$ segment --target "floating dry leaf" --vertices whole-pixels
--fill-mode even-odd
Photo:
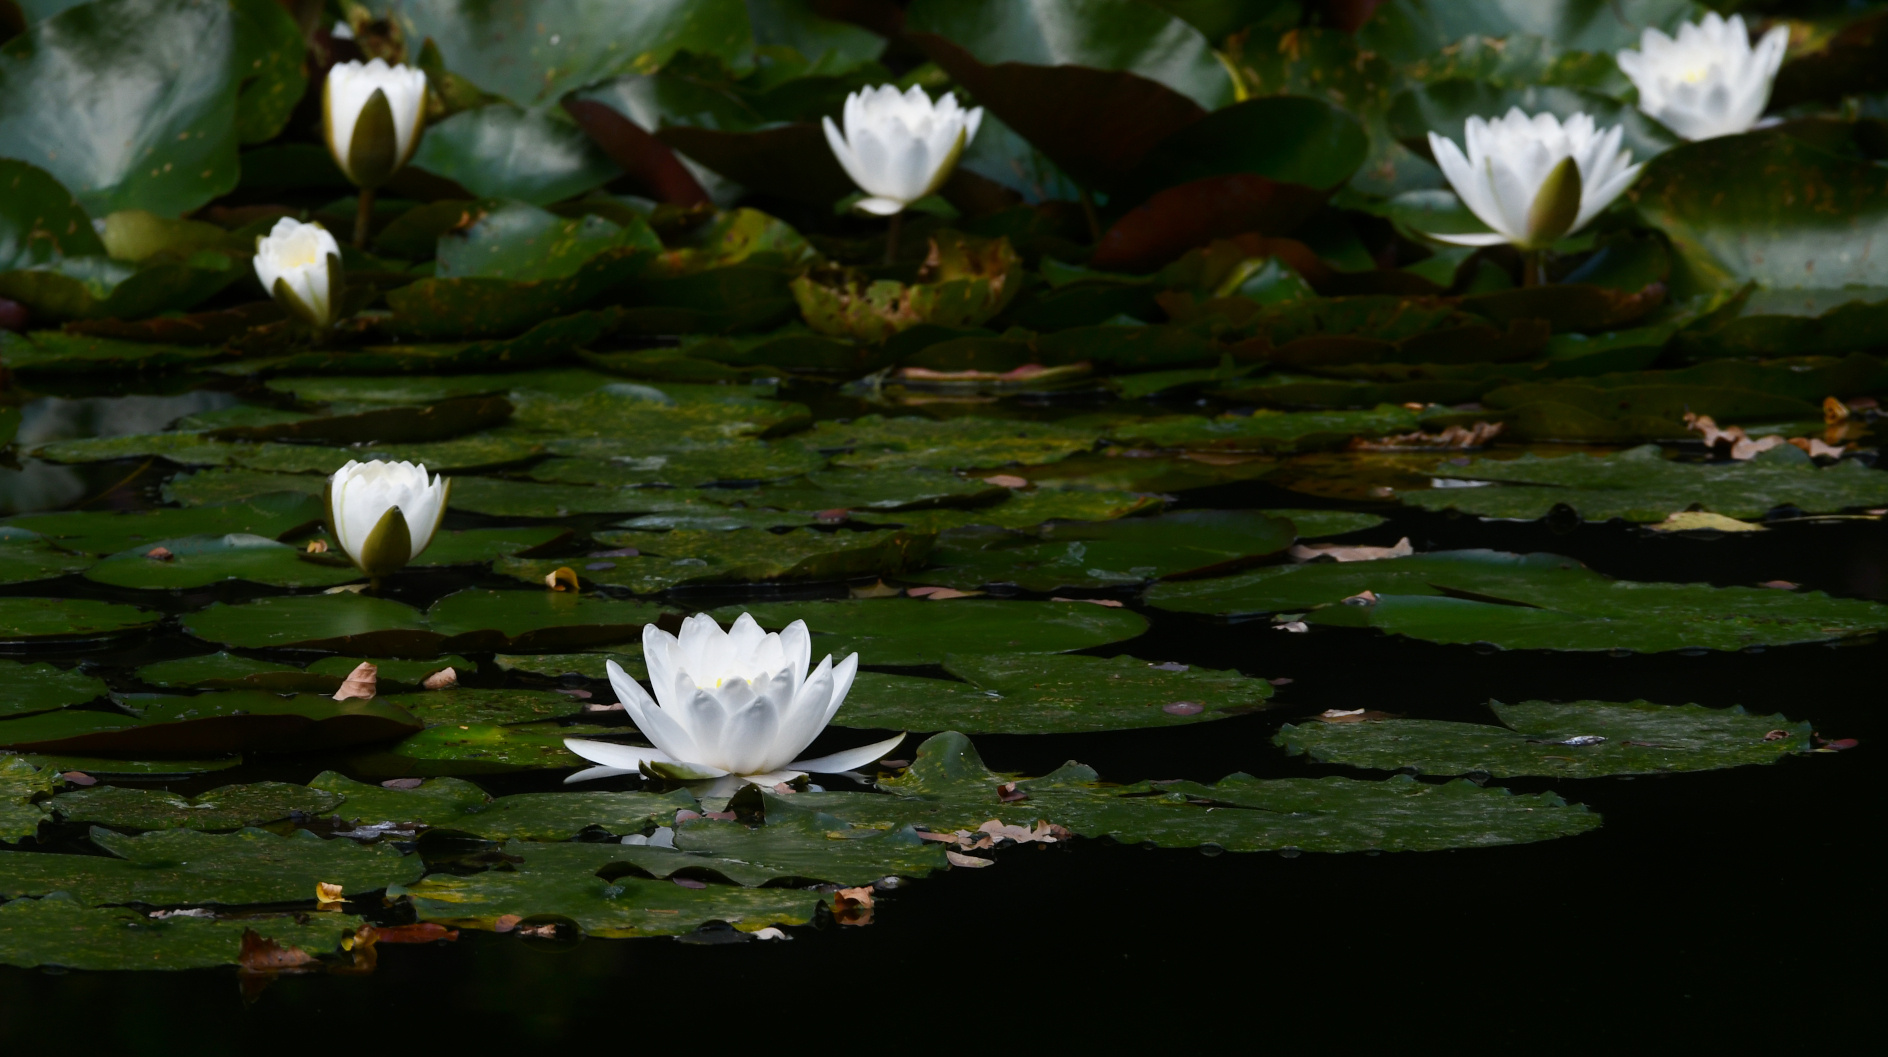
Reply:
[[[581,589],[576,573],[568,566],[560,566],[544,576],[544,582],[552,591],[576,593]]]
[[[1472,450],[1484,447],[1504,430],[1506,423],[1478,421],[1468,427],[1453,423],[1439,433],[1427,433],[1420,430],[1373,440],[1359,437],[1351,439],[1350,450],[1387,452],[1441,450]]]
[[[1078,602],[1092,604],[1112,608],[1122,608],[1125,604],[1120,601],[1111,599],[1077,598],[1058,596],[1052,596],[1051,601],[1058,602]]]
[[[1326,557],[1338,562],[1370,561],[1382,559],[1407,557],[1415,553],[1408,537],[1403,537],[1393,546],[1381,547],[1332,544],[1294,544],[1287,552],[1294,561],[1305,562]]]
[[[994,864],[994,860],[965,854],[956,851],[946,850],[946,859],[952,866],[968,868],[983,868]]]
[[[340,701],[355,699],[373,699],[377,692],[377,667],[369,662],[362,662],[345,678],[341,686],[333,696],[333,700]]]
[[[447,667],[428,676],[423,680],[422,685],[426,690],[438,690],[456,686],[458,682],[458,675],[454,667]]]
[[[908,589],[906,593],[910,596],[916,598],[923,598],[934,601],[982,596],[985,592],[977,591],[966,591],[940,586],[922,586]]]
[[[983,478],[988,483],[1006,488],[1017,489],[1028,487],[1030,482],[1023,477],[1006,474],[997,474]]]
[[[1743,521],[1708,511],[1680,511],[1670,515],[1663,521],[1647,527],[1653,532],[1712,531],[1741,533],[1767,531],[1763,525]]]

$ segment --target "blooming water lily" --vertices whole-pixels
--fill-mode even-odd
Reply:
[[[853,208],[868,214],[893,218],[886,256],[888,264],[895,254],[897,218],[913,203],[937,192],[949,177],[965,147],[975,137],[984,113],[981,107],[964,111],[948,92],[934,102],[918,85],[902,93],[892,84],[848,94],[842,110],[843,131],[827,116],[822,123],[831,150],[852,181],[867,194]]]
[[[333,325],[336,313],[335,299],[344,289],[339,247],[333,236],[319,223],[303,223],[285,216],[275,224],[268,235],[259,237],[253,262],[256,273],[265,290],[289,313],[323,329]]]
[[[402,568],[426,549],[444,515],[450,490],[450,480],[434,475],[429,485],[426,467],[408,462],[350,461],[330,478],[325,496],[330,531],[341,549],[363,572],[376,579]]]
[[[746,613],[725,632],[707,613],[685,619],[679,638],[651,624],[644,627],[644,652],[654,698],[612,660],[607,665],[608,678],[632,720],[654,749],[581,739],[565,739],[569,750],[599,765],[568,777],[567,782],[642,772],[683,782],[731,777],[761,785],[790,781],[809,772],[844,772],[877,760],[903,740],[904,735],[848,751],[803,760],[798,757],[831,720],[851,688],[859,662],[856,652],[835,665],[829,654],[809,676],[811,637],[803,621],[795,621],[780,633],[767,633]]]
[[[389,64],[378,58],[365,63],[351,61],[334,65],[326,78],[323,95],[323,128],[328,147],[339,169],[362,191],[354,239],[357,246],[364,244],[374,190],[385,183],[412,158],[419,142],[427,82],[426,75],[417,68]]]
[[[1749,131],[1762,116],[1788,43],[1788,28],[1774,25],[1753,48],[1741,15],[1725,19],[1715,12],[1708,12],[1700,23],[1683,23],[1673,38],[1654,28],[1644,29],[1639,50],[1623,49],[1616,54],[1617,64],[1637,88],[1640,109],[1678,134],[1693,141]]]
[[[1463,203],[1494,231],[1487,233],[1427,233],[1432,238],[1461,245],[1484,246],[1510,243],[1525,251],[1539,250],[1580,229],[1618,196],[1638,174],[1641,166],[1631,164],[1631,152],[1620,147],[1622,128],[1616,125],[1600,132],[1589,115],[1577,112],[1563,123],[1549,112],[1530,116],[1516,107],[1494,122],[1471,116],[1465,127],[1466,154],[1451,140],[1431,131],[1429,140],[1435,159]]]

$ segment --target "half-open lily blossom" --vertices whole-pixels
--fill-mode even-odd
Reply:
[[[567,777],[568,782],[641,772],[684,782],[732,777],[764,786],[791,780],[810,772],[833,773],[848,771],[877,760],[903,740],[904,734],[877,743],[817,758],[799,758],[842,705],[857,673],[857,653],[834,665],[829,654],[809,676],[811,640],[804,621],[795,621],[780,633],[767,633],[746,613],[725,632],[707,613],[685,619],[679,638],[651,624],[644,628],[644,651],[654,698],[613,660],[606,664],[610,681],[631,718],[654,749],[581,739],[565,739],[569,750],[600,765]]]
[[[334,65],[327,75],[323,96],[323,119],[327,143],[336,163],[352,183],[367,189],[381,186],[411,158],[418,145],[427,80],[421,69],[389,64],[378,58],[368,62],[350,61]]]
[[[1741,133],[1753,127],[1762,116],[1787,47],[1789,30],[1783,25],[1774,26],[1753,46],[1741,15],[1726,18],[1709,11],[1700,23],[1683,23],[1674,38],[1652,27],[1643,31],[1639,50],[1623,49],[1616,54],[1617,64],[1637,88],[1640,109],[1686,139],[1697,140]]]
[[[1494,231],[1487,233],[1425,233],[1435,239],[1460,245],[1481,246],[1510,243],[1524,250],[1542,249],[1582,228],[1631,184],[1642,166],[1631,164],[1631,152],[1620,147],[1622,128],[1616,125],[1600,132],[1589,115],[1577,112],[1563,123],[1550,112],[1529,116],[1517,107],[1495,121],[1469,117],[1465,129],[1466,154],[1451,140],[1432,132],[1428,135],[1434,158],[1465,206]]]
[[[402,568],[426,549],[445,515],[451,481],[434,474],[430,482],[424,464],[376,461],[366,462],[350,461],[329,478],[326,495],[329,528],[338,545],[365,574],[377,578]]]
[[[333,236],[319,223],[306,223],[285,217],[278,220],[268,235],[259,237],[253,262],[256,273],[265,290],[289,313],[321,328],[332,326],[336,310],[335,299],[344,289],[339,246]]]
[[[964,111],[948,92],[934,102],[918,85],[901,94],[894,85],[885,85],[849,94],[842,110],[843,134],[830,117],[822,119],[825,133],[834,155],[856,185],[868,195],[854,207],[863,212],[881,216],[897,215],[912,203],[936,192],[947,180],[966,145],[975,137],[983,116],[982,107]]]

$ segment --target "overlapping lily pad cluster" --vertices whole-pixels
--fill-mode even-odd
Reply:
[[[1880,517],[1888,486],[1872,463],[1888,309],[1888,191],[1876,86],[1883,13],[1839,23],[1726,22],[1683,0],[1391,0],[1381,5],[1189,0],[640,0],[636,4],[441,0],[0,0],[0,258],[0,366],[7,386],[0,556],[0,699],[0,842],[0,925],[0,963],[81,967],[353,967],[375,944],[473,929],[624,937],[858,920],[887,879],[990,864],[992,847],[1091,838],[1240,851],[1420,850],[1529,842],[1591,830],[1599,816],[1555,796],[1430,777],[1597,776],[1764,763],[1815,744],[1796,720],[1647,702],[1497,703],[1486,725],[1341,711],[1283,727],[1277,745],[1317,760],[1421,775],[1115,783],[1076,763],[1036,779],[989,771],[965,736],[1150,729],[1245,717],[1274,703],[1263,647],[1279,630],[1542,650],[1711,651],[1838,640],[1888,629],[1888,606],[1813,592],[1618,581],[1551,553],[1358,551],[1423,512],[1741,525],[1777,510]],[[712,790],[663,773],[584,791],[490,794],[480,777],[576,771],[566,738],[639,743],[610,700],[605,661],[640,679],[642,629],[699,612],[812,629],[812,656],[861,654],[838,726],[930,735],[841,789],[791,780]],[[872,167],[885,142],[836,130],[851,94],[888,85],[942,99],[951,122],[894,181]],[[345,128],[399,130],[376,156],[366,131],[332,147],[335,66],[425,74],[417,144],[391,102]],[[1136,655],[1151,616],[1248,620],[1253,650],[1217,671]],[[324,494],[340,467],[406,461],[435,505],[352,524]],[[1524,158],[1546,195],[1518,208],[1484,156],[1551,126],[1576,159]],[[1256,480],[1298,493],[1288,509],[1216,509],[1198,498]],[[160,410],[60,434],[56,407],[122,399]],[[314,751],[335,767],[305,785],[266,781],[257,764]],[[1532,441],[1593,444],[1589,452],[1523,453]]]

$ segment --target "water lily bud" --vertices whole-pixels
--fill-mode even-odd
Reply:
[[[871,763],[896,746],[905,736],[815,759],[796,759],[827,725],[846,698],[858,669],[857,653],[834,665],[829,655],[808,675],[812,639],[803,621],[795,621],[779,633],[767,633],[745,613],[725,633],[710,615],[700,614],[684,620],[679,638],[651,624],[644,627],[644,653],[654,697],[612,660],[605,665],[613,688],[640,732],[655,746],[650,748],[567,738],[566,747],[599,765],[567,778],[569,782],[638,772],[679,782],[726,778],[770,787],[810,772],[838,773]]]
[[[330,478],[326,493],[329,529],[340,549],[365,573],[376,578],[398,570],[426,549],[444,515],[451,481],[435,475],[429,484],[425,467],[407,462],[349,462]]]
[[[324,132],[330,151],[340,169],[357,187],[379,188],[412,157],[419,141],[427,78],[419,68],[388,64],[377,57],[366,63],[351,61],[334,65],[326,78],[323,97]]]
[[[1481,246],[1510,243],[1524,250],[1542,249],[1585,226],[1632,182],[1642,166],[1631,165],[1631,152],[1620,147],[1623,130],[1617,125],[1600,132],[1589,115],[1578,112],[1563,123],[1550,113],[1529,116],[1516,107],[1494,122],[1471,116],[1465,127],[1466,155],[1452,140],[1430,132],[1429,140],[1435,159],[1464,205],[1493,230],[1489,233],[1426,233],[1433,238],[1458,245]]]
[[[1623,49],[1616,54],[1616,63],[1637,88],[1641,110],[1688,140],[1698,140],[1741,133],[1756,125],[1765,109],[1788,42],[1788,27],[1776,25],[1753,47],[1741,15],[1725,19],[1715,12],[1708,12],[1700,23],[1683,23],[1675,39],[1652,27],[1643,31],[1639,50]]]
[[[869,195],[854,206],[862,212],[882,216],[896,215],[912,203],[936,192],[949,176],[967,143],[975,137],[984,112],[980,107],[965,112],[948,92],[934,103],[918,85],[901,94],[892,84],[849,94],[842,109],[843,134],[830,117],[823,119],[824,132],[835,156],[855,184]]]
[[[267,236],[259,237],[253,263],[259,280],[272,297],[289,313],[321,328],[330,327],[336,319],[335,299],[345,288],[338,244],[332,235],[318,223],[305,223],[285,217],[278,221]]]

